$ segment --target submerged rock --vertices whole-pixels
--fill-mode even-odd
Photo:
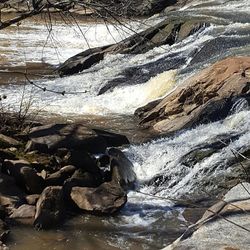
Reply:
[[[243,183],[237,185],[228,192],[222,200],[207,210],[201,219],[193,225],[189,227],[185,233],[172,244],[162,250],[179,250],[192,249],[203,250],[212,249],[216,250],[227,249],[249,249],[250,243],[249,235],[250,227],[250,219],[249,215],[250,207],[250,198],[249,193],[250,187],[250,183]]]
[[[175,90],[163,99],[160,103],[155,105],[151,109],[145,108],[145,112],[143,114],[143,109],[140,109],[140,125],[146,127],[153,127],[154,130],[163,133],[172,133],[184,128],[189,128],[202,123],[210,122],[222,119],[231,113],[231,109],[237,100],[237,98],[245,98],[249,104],[250,100],[250,80],[248,72],[250,69],[250,57],[233,57],[218,62],[204,70],[196,74],[187,80]]]

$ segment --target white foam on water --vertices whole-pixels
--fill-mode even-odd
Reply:
[[[178,135],[173,137],[165,138],[137,146],[131,146],[126,152],[128,156],[133,163],[138,180],[141,184],[145,183],[160,175],[171,178],[157,188],[153,188],[154,192],[161,196],[169,195],[172,197],[177,197],[187,194],[196,188],[197,181],[201,181],[207,178],[211,179],[217,175],[223,174],[227,167],[227,161],[234,158],[230,148],[234,148],[240,152],[244,151],[250,144],[250,111],[243,111],[228,118],[223,122],[217,122],[199,126],[197,128],[185,131]],[[231,143],[220,151],[207,158],[203,161],[196,164],[192,168],[182,165],[181,158],[188,153],[199,146],[211,142],[216,138],[226,134],[242,134],[239,139]],[[210,173],[209,169],[213,169],[214,166],[217,170],[212,173]],[[209,172],[209,176],[205,174],[206,170]]]

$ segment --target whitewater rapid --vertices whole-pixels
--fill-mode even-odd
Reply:
[[[250,1],[209,0],[211,1],[194,1],[177,12],[168,13],[168,18],[181,18],[186,15],[191,18],[198,17],[207,18],[208,25],[204,25],[203,29],[172,46],[166,45],[155,48],[144,54],[132,55],[107,55],[104,60],[79,74],[61,78],[36,80],[35,83],[42,87],[55,91],[66,92],[64,96],[42,91],[30,85],[16,85],[0,86],[0,93],[6,95],[7,99],[2,103],[17,111],[20,106],[20,101],[24,96],[27,103],[32,102],[31,111],[40,110],[48,114],[59,114],[65,117],[69,116],[96,115],[111,117],[118,115],[132,115],[136,109],[156,99],[161,98],[183,83],[185,79],[214,62],[229,56],[250,54]],[[249,107],[244,107],[222,121],[201,125],[193,129],[181,131],[172,136],[151,141],[143,144],[130,146],[122,150],[133,164],[138,180],[136,184],[136,191],[131,191],[128,195],[128,202],[118,217],[104,219],[104,223],[110,223],[120,229],[118,236],[114,241],[121,240],[120,245],[126,244],[126,239],[134,238],[143,240],[147,242],[157,242],[161,247],[166,241],[165,236],[173,219],[178,217],[178,222],[174,220],[172,229],[178,226],[186,229],[186,222],[182,216],[182,208],[175,208],[171,199],[186,199],[196,200],[213,196],[219,185],[238,175],[241,169],[233,167],[235,158],[234,152],[244,153],[250,146],[250,114]],[[55,50],[52,45],[45,47],[43,53],[41,45],[47,36],[46,29],[37,23],[25,34],[13,30],[0,34],[1,39],[9,39],[14,36],[13,43],[14,53],[6,56],[13,64],[33,60],[37,62],[41,60],[56,65],[74,54],[88,48],[83,40],[80,32],[74,27],[69,28],[64,25],[55,25],[53,36],[56,39],[59,53],[55,54]],[[113,43],[127,36],[126,31],[122,37],[112,25],[109,27],[114,37],[111,37],[109,32],[103,24],[92,25],[88,23],[81,26],[87,37],[92,47]],[[197,162],[187,163],[187,156],[198,150],[209,152],[210,148],[214,143],[221,144],[218,149]],[[121,84],[100,95],[99,91],[115,79]],[[33,40],[38,42],[34,44],[32,54],[27,53]],[[22,53],[18,53],[18,46],[23,43]],[[159,22],[162,18],[154,18],[151,23]]]

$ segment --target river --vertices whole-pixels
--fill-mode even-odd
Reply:
[[[200,1],[196,0],[179,10],[153,17],[145,23],[141,20],[134,20],[129,23],[134,30],[139,30],[158,22],[164,18],[190,20],[205,20],[208,24],[199,31],[182,41],[176,42],[173,46],[166,45],[155,48],[144,54],[132,55],[107,55],[103,61],[80,74],[59,78],[54,75],[53,70],[57,65],[69,57],[89,47],[82,35],[84,33],[91,47],[113,43],[127,37],[132,32],[123,27],[110,24],[108,28],[101,22],[94,23],[90,20],[79,19],[80,30],[72,23],[64,24],[61,19],[54,22],[52,34],[48,35],[48,31],[44,21],[35,18],[20,25],[3,30],[0,35],[1,66],[5,73],[0,74],[1,83],[0,92],[8,97],[4,104],[13,109],[19,109],[20,99],[24,96],[28,103],[32,101],[31,112],[39,110],[41,117],[51,117],[68,121],[83,120],[94,126],[125,133],[134,144],[122,150],[133,163],[138,180],[135,191],[128,193],[128,202],[119,215],[107,218],[84,215],[67,220],[65,225],[53,231],[37,232],[28,226],[16,225],[12,231],[12,240],[11,249],[110,249],[159,249],[170,243],[188,227],[189,223],[183,216],[184,209],[181,200],[186,199],[193,201],[213,199],[226,182],[236,176],[238,169],[231,167],[234,157],[232,149],[243,153],[250,145],[250,109],[235,109],[225,120],[199,126],[193,129],[181,131],[175,136],[150,140],[148,136],[138,129],[132,115],[137,108],[151,101],[162,97],[184,82],[187,77],[216,61],[231,55],[250,55],[250,4],[248,0],[240,1],[228,0]],[[35,82],[40,86],[55,91],[70,93],[63,96],[43,91],[24,83],[24,79],[18,74],[11,78],[8,71],[20,71],[28,65],[31,72],[37,64],[35,73],[39,75],[42,68],[46,73],[44,77],[34,77]],[[187,165],[185,157],[196,150],[206,147],[223,139],[228,143],[201,161]],[[119,82],[118,86],[106,93],[98,95],[100,89],[114,80]],[[178,200],[178,205],[170,200]]]

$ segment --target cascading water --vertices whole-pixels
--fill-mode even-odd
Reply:
[[[209,0],[211,1],[192,1],[179,11],[173,11],[167,14],[169,19],[184,18],[192,20],[201,18],[211,25],[205,26],[198,32],[171,46],[166,45],[153,49],[146,53],[135,55],[107,55],[103,61],[89,69],[77,75],[51,80],[46,79],[35,81],[40,86],[56,91],[77,92],[79,94],[61,96],[50,93],[45,93],[30,86],[25,86],[25,93],[33,98],[33,109],[40,109],[48,113],[60,114],[66,116],[97,115],[111,117],[117,115],[132,115],[137,108],[147,103],[165,95],[184,82],[186,78],[206,66],[216,61],[231,55],[250,55],[250,1]],[[152,141],[139,145],[133,145],[123,150],[133,164],[138,179],[136,190],[129,193],[127,205],[117,217],[104,219],[100,222],[95,222],[98,226],[106,228],[115,227],[114,231],[109,231],[103,236],[108,242],[106,249],[142,249],[135,246],[137,241],[146,249],[157,249],[171,241],[171,233],[177,228],[178,233],[186,228],[186,223],[182,216],[182,209],[173,208],[174,203],[165,198],[176,199],[182,201],[187,199],[194,200],[213,198],[224,183],[240,173],[241,168],[232,166],[235,162],[234,149],[243,154],[250,146],[250,109],[244,100],[240,100],[232,108],[232,114],[224,120],[196,127],[190,130],[184,130],[173,136]],[[73,31],[68,34],[68,46],[65,50],[59,45],[63,59],[82,50],[81,40]],[[18,106],[20,102],[16,97],[23,90],[23,86],[9,85],[0,87],[1,92],[7,95],[6,103]],[[58,60],[51,48],[44,52],[44,61],[57,64]],[[99,96],[99,91],[113,80],[117,80],[119,84]],[[66,32],[65,27],[56,26],[55,38],[63,41],[62,30]],[[104,26],[99,23],[96,31],[97,35],[106,36],[108,32]],[[87,36],[93,46],[104,45],[102,37],[99,41],[91,40],[91,35]],[[42,33],[40,25],[33,25],[34,31],[28,31],[28,37],[38,31]],[[26,59],[38,60],[41,54],[27,55]],[[94,219],[87,216],[81,219],[85,224]],[[97,229],[93,229],[94,233],[89,238],[101,235]],[[151,22],[160,21],[162,17],[154,17]],[[115,39],[120,40],[120,35],[112,32]],[[72,238],[79,240],[80,236],[73,233]],[[3,33],[0,38],[5,39],[10,35]],[[113,43],[113,38],[109,37],[105,42]],[[79,231],[87,233],[79,226]],[[91,24],[85,24],[91,29]],[[73,37],[75,42],[70,44]],[[41,236],[36,235],[36,240]],[[75,244],[73,239],[70,244]]]

